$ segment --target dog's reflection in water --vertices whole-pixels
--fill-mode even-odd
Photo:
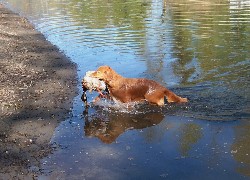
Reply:
[[[164,114],[160,112],[152,112],[135,114],[123,113],[116,112],[114,113],[106,111],[104,112],[100,109],[101,110],[97,110],[94,114],[89,114],[86,110],[84,115],[85,119],[85,125],[84,127],[85,135],[89,137],[96,137],[100,139],[103,143],[105,143],[109,144],[115,141],[120,135],[128,130],[133,129],[141,129],[156,125],[160,123],[163,119],[164,118]]]

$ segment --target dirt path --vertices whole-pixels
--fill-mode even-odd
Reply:
[[[77,93],[76,65],[63,55],[59,51],[56,47],[51,44],[38,32],[33,27],[27,20],[12,12],[5,8],[0,4],[0,98],[0,179],[27,179],[35,177],[42,171],[39,167],[40,159],[47,155],[52,149],[49,142],[58,123],[66,118],[69,114],[73,98]],[[55,144],[52,148],[56,148]]]

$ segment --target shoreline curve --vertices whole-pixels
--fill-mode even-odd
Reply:
[[[6,179],[16,178],[19,179],[33,178],[42,173],[40,167],[40,160],[51,152],[57,145],[51,146],[49,143],[55,129],[61,121],[65,120],[69,116],[73,103],[73,98],[78,94],[77,85],[77,65],[59,51],[59,49],[46,40],[44,36],[34,28],[32,24],[25,18],[7,8],[2,4],[0,4],[0,59],[1,57],[0,66],[0,135],[0,169],[1,167],[0,177]]]

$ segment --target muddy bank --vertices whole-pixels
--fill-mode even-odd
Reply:
[[[69,114],[73,98],[77,93],[76,66],[55,47],[51,44],[38,32],[34,28],[27,20],[12,12],[0,4],[0,60],[0,149],[0,179],[23,178],[33,177],[40,173],[39,164],[39,160],[51,151],[49,144],[50,139],[58,123],[66,118]]]

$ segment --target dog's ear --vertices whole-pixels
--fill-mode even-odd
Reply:
[[[108,73],[111,69],[110,65],[109,67],[108,65],[107,68],[104,72],[105,74],[109,74]]]

